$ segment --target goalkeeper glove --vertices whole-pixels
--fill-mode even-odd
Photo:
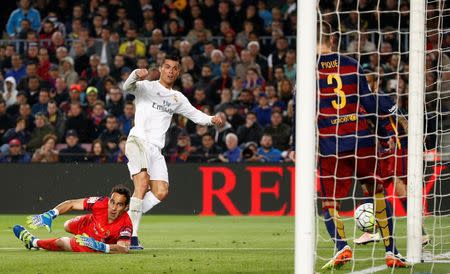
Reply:
[[[110,249],[109,245],[102,242],[96,240],[89,236],[85,234],[81,235],[76,235],[75,237],[76,241],[79,245],[88,247],[94,250],[99,251],[105,253],[109,253]]]
[[[58,216],[59,212],[57,209],[53,209],[41,214],[29,216],[27,218],[27,223],[29,227],[33,229],[37,229],[39,227],[45,227],[50,233],[51,231],[52,221]]]

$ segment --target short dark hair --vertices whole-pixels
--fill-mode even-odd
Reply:
[[[124,195],[126,198],[126,205],[129,205],[131,196],[131,193],[129,189],[125,186],[121,184],[114,186],[111,191],[111,196],[114,193],[119,193],[117,194]]]
[[[166,55],[162,63],[166,62],[164,61],[167,60],[175,61],[179,63],[180,63],[180,57],[178,55],[174,54],[170,54]]]

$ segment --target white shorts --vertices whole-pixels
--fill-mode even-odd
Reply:
[[[150,177],[150,180],[155,180],[168,182],[168,173],[166,163],[164,158],[161,153],[159,148],[151,144],[147,143],[141,139],[135,136],[128,136],[125,147],[125,153],[128,160],[128,168],[130,173],[130,177],[141,172],[142,169],[146,169]]]

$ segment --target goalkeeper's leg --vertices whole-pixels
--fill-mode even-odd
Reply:
[[[37,248],[41,248],[50,251],[73,251],[70,244],[70,240],[68,237],[54,238],[41,240],[36,237],[23,227],[19,225],[14,225],[13,231],[16,237],[24,243],[27,249]]]

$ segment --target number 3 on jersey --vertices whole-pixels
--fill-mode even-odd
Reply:
[[[332,101],[332,105],[336,110],[340,110],[346,106],[346,97],[345,93],[342,89],[342,82],[341,78],[339,74],[329,74],[327,78],[327,84],[330,85],[333,83],[333,78],[336,82],[337,86],[338,87],[334,88],[334,93],[338,96],[338,100],[334,100]]]

